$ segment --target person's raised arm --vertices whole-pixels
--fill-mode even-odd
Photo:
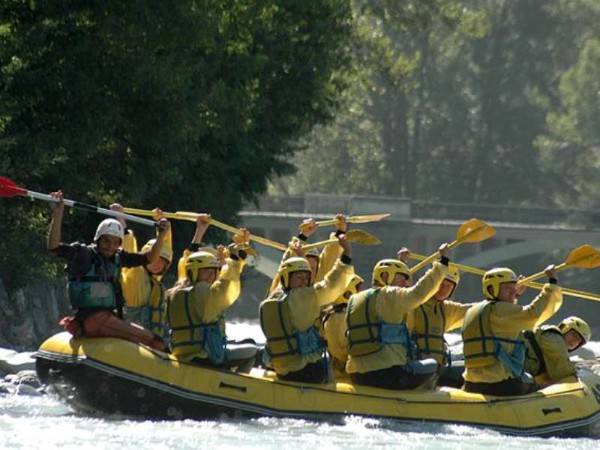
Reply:
[[[196,229],[192,241],[192,245],[200,246],[202,242],[205,233],[210,225],[211,215],[209,214],[199,214],[196,221]]]
[[[157,237],[155,241],[150,250],[146,253],[146,257],[149,263],[155,262],[160,256],[161,251],[167,234],[170,229],[170,222],[166,219],[162,218],[157,223]]]
[[[340,259],[347,264],[351,264],[352,251],[352,247],[345,234],[341,234],[338,238],[339,245],[342,247],[343,251],[341,256]]]

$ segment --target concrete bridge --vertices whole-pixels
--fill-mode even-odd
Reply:
[[[492,225],[498,231],[494,237],[480,243],[461,245],[451,252],[452,260],[459,263],[485,269],[499,265],[512,267],[517,273],[528,274],[539,271],[548,264],[562,262],[572,248],[585,244],[600,247],[600,213],[591,211],[514,207],[504,206],[425,202],[416,202],[404,198],[320,195],[315,194],[296,197],[267,197],[260,200],[258,207],[247,207],[240,213],[244,225],[254,233],[282,243],[287,243],[293,235],[298,234],[298,225],[304,218],[312,217],[317,220],[331,218],[337,213],[352,215],[391,213],[390,217],[376,223],[360,224],[351,226],[364,229],[376,235],[383,241],[382,245],[372,246],[353,245],[356,271],[368,281],[374,263],[379,259],[393,257],[401,246],[406,246],[417,253],[428,254],[435,252],[440,243],[454,241],[459,226],[472,216]],[[257,246],[261,256],[257,269],[272,277],[281,259],[281,252],[262,246]],[[480,281],[478,277],[464,276],[460,287],[472,295],[480,295]],[[320,229],[310,241],[324,240],[333,228]],[[600,285],[596,284],[596,291],[600,291]]]

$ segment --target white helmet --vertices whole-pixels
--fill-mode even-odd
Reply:
[[[124,229],[120,222],[114,219],[110,218],[102,221],[98,226],[94,238],[95,243],[101,236],[106,235],[118,237],[122,241],[124,237]]]

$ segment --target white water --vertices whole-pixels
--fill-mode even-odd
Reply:
[[[229,419],[206,421],[152,421],[89,417],[76,414],[53,396],[37,397],[0,395],[0,449],[85,449],[89,448],[122,450],[132,448],[151,450],[163,449],[167,450],[211,448],[228,449],[233,448],[290,450],[305,449],[317,450],[344,448],[349,449],[381,448],[426,449],[444,450],[449,449],[560,449],[597,450],[600,441],[591,439],[527,438],[508,437],[495,432],[462,426],[419,424],[404,424],[361,418],[349,418],[341,425],[311,422],[302,420],[265,418],[257,419]],[[250,324],[236,324],[228,328],[230,336],[235,338],[252,337],[259,341],[263,340],[258,326]],[[587,348],[600,355],[600,343],[593,342]]]

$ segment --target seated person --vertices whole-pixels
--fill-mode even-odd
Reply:
[[[372,280],[373,287],[354,295],[350,299],[346,315],[348,330],[348,358],[346,369],[353,383],[397,390],[405,390],[417,388],[425,383],[433,383],[437,377],[438,365],[434,359],[420,361],[414,360],[411,350],[412,344],[405,321],[407,315],[420,305],[428,301],[437,290],[448,272],[447,244],[443,244],[438,248],[442,259],[433,263],[433,267],[411,288],[410,268],[400,260],[386,259],[379,261],[374,267]]]
[[[589,325],[578,317],[572,316],[562,320],[558,326],[544,325],[536,328],[532,331],[524,331],[523,335],[526,349],[525,370],[533,376],[538,386],[542,388],[561,380],[574,381],[577,374],[576,366],[569,358],[569,353],[575,350],[590,341],[592,334]]]
[[[473,305],[449,300],[455,291],[460,281],[460,274],[458,269],[450,263],[448,273],[437,291],[431,299],[414,310],[408,315],[407,325],[417,349],[417,355],[419,359],[434,358],[440,366],[440,372],[439,385],[460,388],[463,383],[462,375],[464,368],[462,361],[452,362],[444,334],[450,331],[461,327],[466,311]]]
[[[166,327],[166,307],[165,288],[162,280],[173,259],[172,242],[171,232],[169,231],[166,237],[160,254],[160,258],[153,263],[143,266],[123,269],[121,276],[121,285],[125,303],[124,307],[125,319],[129,322],[138,324],[150,330],[168,341],[168,333]],[[133,230],[127,229],[125,219],[118,219],[126,231],[123,241],[122,248],[128,252],[138,252],[138,242]],[[154,243],[154,238],[143,244],[142,252],[148,251]],[[124,207],[115,203],[110,206],[111,210],[122,212]],[[156,216],[161,217],[161,210],[155,209]]]
[[[321,383],[326,382],[328,375],[325,346],[319,335],[317,326],[322,307],[343,293],[354,271],[351,261],[351,248],[344,235],[340,235],[338,239],[343,251],[342,255],[322,281],[312,285],[310,264],[304,257],[292,257],[283,262],[278,273],[278,278],[282,290],[277,290],[267,299],[262,302],[259,308],[260,323],[262,330],[266,337],[266,354],[270,360],[270,364],[280,379],[312,383]],[[298,254],[302,254],[301,244],[297,243],[293,250]]]
[[[232,356],[228,354],[224,312],[237,301],[241,290],[240,276],[246,254],[233,244],[228,247],[229,256],[225,261],[225,266],[220,267],[217,255],[212,252],[201,250],[190,254],[185,261],[185,269],[186,279],[177,283],[167,294],[169,301],[167,312],[167,320],[170,331],[172,354],[179,358],[196,364],[224,368],[232,367]],[[196,228],[208,228],[210,218],[206,215],[205,220],[199,219]],[[253,360],[256,348],[252,354],[247,356]]]
[[[517,287],[518,278],[513,271],[507,268],[497,268],[487,271],[482,278],[482,287],[486,299],[470,308],[465,315],[462,329],[463,349],[465,361],[464,385],[463,389],[469,392],[500,396],[522,395],[532,392],[537,388],[534,384],[523,379],[524,371],[525,351],[523,343],[519,338],[522,329],[530,330],[549,319],[562,305],[562,292],[557,282],[555,266],[549,266],[544,270],[549,279],[538,296],[528,305],[522,306],[517,304],[517,296],[526,286]]]
[[[77,242],[66,244],[61,242],[61,232],[64,207],[62,191],[49,194],[59,201],[51,203],[52,218],[48,240],[48,249],[55,255],[67,261],[66,270],[68,277],[68,295],[75,315],[63,318],[60,323],[64,329],[75,335],[81,334],[87,337],[116,337],[144,344],[159,350],[164,350],[166,346],[161,337],[142,327],[125,322],[122,317],[123,299],[119,281],[122,268],[145,266],[158,260],[170,225],[164,218],[158,222],[158,236],[152,246],[140,253],[131,253],[120,249],[124,236],[124,229],[120,222],[114,219],[105,219],[98,225],[92,244],[88,245]]]
[[[327,349],[331,357],[331,361],[334,374],[337,378],[345,374],[345,367],[348,355],[347,350],[347,341],[346,334],[347,328],[345,316],[349,298],[360,291],[364,281],[359,275],[353,275],[344,293],[336,299],[335,303],[327,307],[323,312],[321,325],[322,327],[322,335],[326,343]]]

